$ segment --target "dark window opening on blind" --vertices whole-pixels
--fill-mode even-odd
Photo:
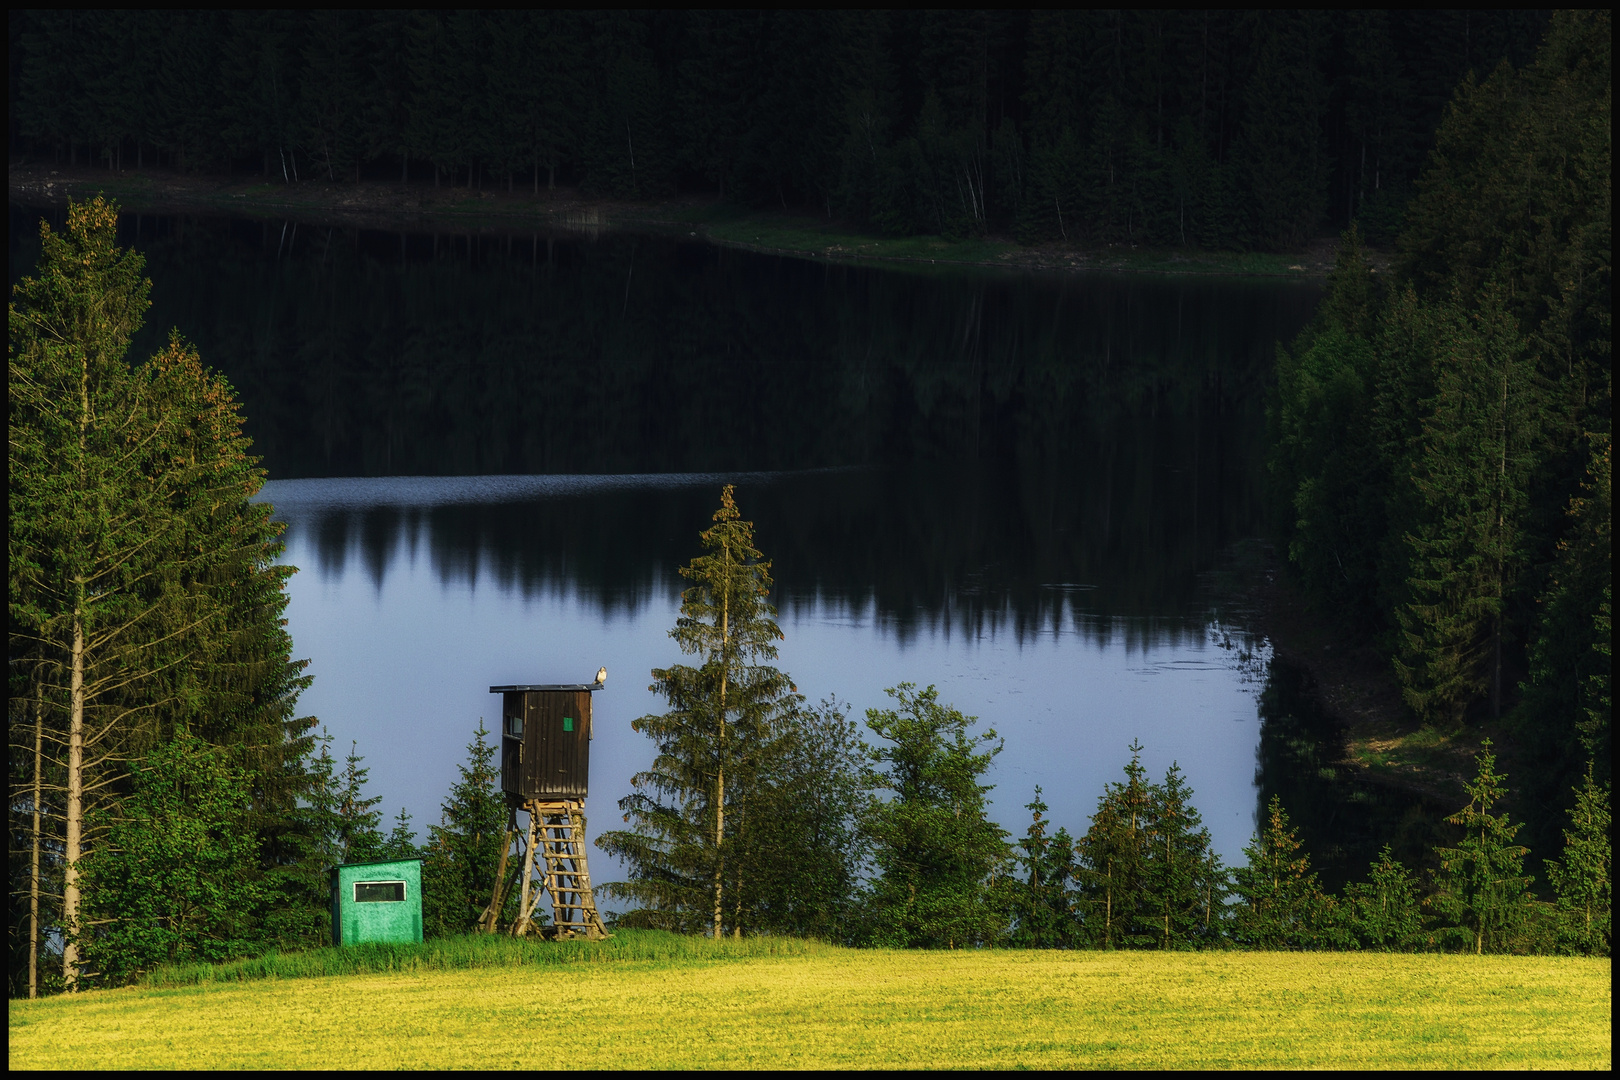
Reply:
[[[354,902],[403,902],[405,898],[405,881],[390,881],[388,882],[358,882],[354,884]]]

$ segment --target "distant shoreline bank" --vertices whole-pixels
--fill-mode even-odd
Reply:
[[[887,237],[865,234],[835,220],[729,206],[702,195],[647,202],[627,202],[588,198],[571,189],[531,193],[365,181],[354,185],[310,181],[298,185],[151,170],[112,173],[102,169],[21,162],[8,164],[9,193],[12,201],[57,206],[103,193],[133,212],[226,214],[278,218],[390,231],[413,229],[475,231],[624,229],[688,234],[716,244],[762,253],[836,261],[958,265],[1025,271],[1131,273],[1315,280],[1332,270],[1338,242],[1324,237],[1300,253],[1220,252],[1111,246],[1090,249],[1050,243],[1026,247],[1002,238]]]
[[[1272,643],[1274,659],[1304,670],[1311,699],[1345,732],[1345,757],[1336,763],[1353,769],[1362,779],[1444,799],[1467,799],[1464,785],[1473,774],[1475,755],[1486,735],[1508,744],[1500,749],[1512,758],[1512,741],[1504,731],[1470,726],[1442,735],[1422,726],[1407,708],[1390,662],[1370,643],[1353,639],[1329,618],[1311,608],[1299,592],[1281,555],[1270,550],[1265,580],[1254,585],[1258,630]]]

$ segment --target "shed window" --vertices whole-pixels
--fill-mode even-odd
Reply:
[[[506,731],[506,735],[510,737],[522,739],[523,735],[523,717],[514,715],[505,717]]]
[[[380,882],[354,882],[354,903],[376,902],[401,902],[405,900],[406,885],[405,881],[384,881]]]

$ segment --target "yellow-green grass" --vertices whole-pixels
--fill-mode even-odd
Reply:
[[[108,991],[10,1005],[9,1062],[12,1068],[205,1068],[438,1067],[535,1069],[689,1067],[1098,1067],[1611,1068],[1610,967],[1604,959],[1305,953],[901,952],[822,948],[797,956],[651,960],[283,979]]]

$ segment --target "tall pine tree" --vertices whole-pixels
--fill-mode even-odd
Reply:
[[[750,803],[770,787],[769,766],[781,759],[781,741],[799,701],[786,675],[766,662],[777,658],[776,642],[782,638],[769,598],[771,565],[754,545],[752,523],[741,519],[730,485],[724,486],[713,526],[700,535],[706,553],[679,571],[695,584],[683,593],[681,614],[671,634],[685,654],[701,657],[700,666],[678,665],[653,671],[654,687],[671,705],[670,712],[638,718],[631,727],[651,737],[658,750],[652,768],[631,778],[635,791],[619,802],[633,828],[601,834],[596,844],[629,864],[631,881],[601,886],[604,895],[633,900],[641,906],[628,915],[629,922],[691,931],[706,922],[716,938],[726,927],[726,890],[755,876],[736,834],[752,817],[757,823],[769,798],[751,812]],[[741,934],[734,902],[730,925]]]

